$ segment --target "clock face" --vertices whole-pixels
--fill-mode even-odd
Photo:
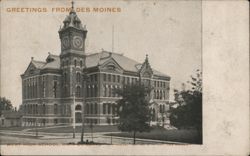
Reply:
[[[63,36],[62,43],[62,47],[64,48],[68,48],[70,44],[69,39],[69,37],[65,36],[64,38]]]
[[[83,41],[81,37],[77,36],[73,37],[73,45],[76,49],[77,48],[81,49],[83,46]]]

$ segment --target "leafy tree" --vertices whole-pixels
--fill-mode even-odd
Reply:
[[[117,115],[119,116],[118,129],[122,131],[128,132],[132,132],[133,134],[134,141],[133,142],[135,145],[135,141],[136,133],[139,132],[145,132],[150,131],[150,124],[151,114],[149,106],[148,94],[150,90],[144,86],[139,84],[135,84],[131,85],[128,85],[121,89],[116,90],[117,94],[123,97],[121,98],[123,99],[118,100],[118,104],[117,106],[118,110]]]
[[[171,113],[170,118],[170,123],[174,126],[178,128],[194,128],[197,130],[198,134],[198,138],[201,142],[202,138],[202,72],[198,70],[197,70],[195,76],[191,76],[191,81],[187,82],[191,85],[191,89],[185,90],[185,89],[181,91],[175,90],[175,101],[180,105],[176,108],[172,108],[170,112]]]
[[[13,106],[10,100],[9,100],[4,97],[0,97],[0,115],[1,115],[3,110],[13,110]]]

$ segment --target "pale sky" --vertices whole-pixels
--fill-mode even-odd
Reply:
[[[146,54],[148,54],[150,63],[153,68],[162,72],[170,76],[171,91],[175,88],[180,88],[182,83],[188,81],[191,74],[194,74],[196,69],[201,69],[201,1],[111,1],[101,1],[96,0],[92,1],[75,1],[75,7],[81,8],[106,7],[120,7],[122,12],[116,13],[77,12],[77,14],[83,24],[87,26],[88,32],[86,42],[86,49],[87,53],[99,52],[102,48],[108,51],[112,49],[112,25],[114,25],[114,52],[120,53],[139,62],[143,62]],[[44,61],[49,52],[58,55],[60,54],[60,43],[58,31],[64,19],[68,13],[66,12],[51,12],[52,8],[61,7],[71,7],[70,1],[62,1],[40,0],[36,1],[28,0],[10,0],[1,2],[1,91],[1,95],[11,100],[13,106],[19,106],[22,102],[21,78],[20,76],[27,68],[32,56],[36,60]],[[46,8],[48,12],[35,13],[11,12],[7,12],[6,8],[15,8],[18,7],[35,7]]]

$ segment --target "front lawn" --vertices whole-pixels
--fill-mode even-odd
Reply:
[[[201,144],[202,140],[201,142],[202,139],[198,137],[198,134],[196,130],[185,130],[187,129],[179,130],[167,130],[163,128],[153,128],[150,132],[146,132],[140,133],[139,132],[136,134],[136,138],[146,139],[159,140],[168,141],[179,142],[197,144]],[[133,138],[133,133],[121,132],[123,133],[118,133],[112,134],[113,136],[126,137]],[[108,134],[106,135],[111,135],[109,134]]]
[[[69,127],[63,127],[49,128],[39,129],[43,127],[38,127],[38,132],[55,133],[72,133],[73,131],[73,130],[72,126],[67,126]],[[101,125],[95,125],[97,126],[93,126],[93,132],[119,132],[118,128],[116,127],[118,126],[105,125],[99,126]],[[87,124],[84,129],[85,134],[86,133],[90,133],[91,131],[90,127]],[[82,126],[76,126],[75,132],[77,133],[81,133],[82,128],[80,127]],[[34,132],[37,130],[33,129],[31,130],[30,131],[30,132]]]

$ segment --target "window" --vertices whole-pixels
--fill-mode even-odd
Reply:
[[[111,76],[112,75],[108,74],[108,79],[109,83],[111,80]]]
[[[130,82],[130,80],[128,76],[127,78],[127,84],[131,83]]]
[[[95,74],[94,77],[94,81],[97,82],[97,74]]]
[[[75,59],[74,61],[74,65],[76,68],[77,64],[77,61]]]
[[[53,90],[53,94],[55,99],[57,96],[57,81],[54,81]]]
[[[79,72],[77,72],[76,77],[77,82],[81,82],[81,76]]]
[[[103,80],[106,81],[106,74],[103,74]]]
[[[54,104],[54,114],[58,114],[58,105],[56,104]]]
[[[46,114],[46,107],[44,103],[43,106],[42,110],[43,114]]]
[[[97,103],[95,103],[94,106],[95,110],[94,108],[94,114],[97,114]]]
[[[120,76],[118,74],[117,78],[117,82],[120,83]]]
[[[108,107],[108,114],[111,114],[111,104],[109,102]]]
[[[75,109],[76,110],[82,110],[81,107],[82,106],[78,104]]]
[[[94,110],[93,106],[95,105],[91,104],[90,105],[90,114],[93,114],[93,108]]]
[[[86,104],[86,114],[89,114],[89,104]]]
[[[2,125],[4,125],[4,119],[2,119]]]
[[[106,114],[106,103],[104,103],[103,106],[103,114]]]
[[[58,119],[54,119],[54,123],[57,124],[58,123]]]
[[[81,97],[81,95],[80,86],[77,86],[76,89],[76,97]]]
[[[67,59],[66,61],[66,66],[70,65],[69,64],[69,61]]]
[[[108,86],[108,97],[111,97],[112,93],[112,87],[110,86]]]
[[[83,63],[81,59],[80,61],[80,67],[84,66],[83,65]]]
[[[104,92],[104,97],[107,97],[107,89],[106,85],[103,86]]]
[[[111,76],[113,77],[112,82],[115,82],[116,80],[116,76],[115,75]]]

